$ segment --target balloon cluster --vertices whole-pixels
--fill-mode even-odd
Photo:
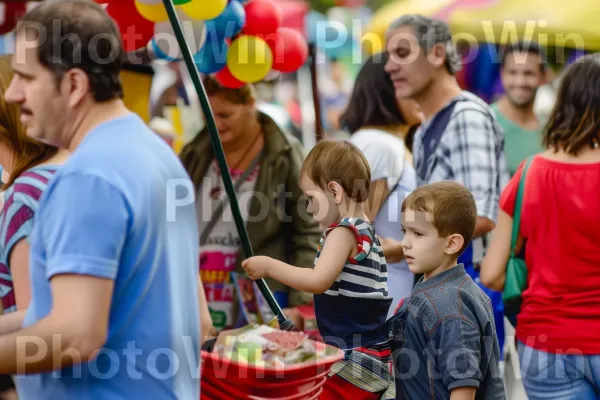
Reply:
[[[205,74],[213,74],[224,86],[235,88],[262,80],[273,71],[288,73],[295,71],[303,65],[308,55],[308,45],[302,34],[290,28],[282,27],[283,15],[275,0],[173,0],[176,8],[187,44],[194,55],[194,60],[199,71]],[[162,0],[95,0],[105,5],[107,13],[115,20],[122,34],[125,51],[135,51],[148,45],[157,58],[172,61],[181,59],[182,55]]]

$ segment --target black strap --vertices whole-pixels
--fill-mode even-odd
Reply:
[[[204,229],[201,235],[200,240],[200,245],[203,246],[206,242],[210,234],[214,228],[218,220],[221,216],[224,211],[225,206],[228,202],[228,197],[226,196],[220,203],[213,214],[210,220]],[[254,170],[260,162],[264,153],[264,150],[263,149],[253,160],[243,173],[234,184],[234,191],[237,192],[243,183]]]
[[[428,178],[427,174],[429,170],[430,162],[431,157],[435,152],[443,134],[452,116],[456,104],[463,99],[459,98],[454,100],[448,105],[436,114],[430,124],[425,129],[422,135],[420,154],[420,156],[415,158],[415,168],[418,175],[422,181],[427,182]]]

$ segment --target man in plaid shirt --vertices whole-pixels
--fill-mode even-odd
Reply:
[[[390,57],[385,67],[393,82],[398,98],[411,98],[417,101],[426,119],[416,134],[413,146],[414,159],[421,184],[444,180],[457,181],[468,188],[476,200],[478,215],[474,238],[482,237],[493,229],[498,212],[498,203],[501,190],[508,181],[508,171],[504,154],[503,133],[488,105],[478,97],[461,89],[456,81],[455,74],[461,67],[461,60],[453,42],[450,30],[444,22],[417,15],[405,15],[395,21],[388,32],[388,50]]]

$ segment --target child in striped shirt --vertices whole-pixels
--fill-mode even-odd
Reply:
[[[325,387],[324,399],[343,399],[347,398],[378,399],[388,387],[390,381],[388,335],[385,322],[392,299],[387,290],[387,268],[381,245],[365,213],[364,204],[368,198],[371,178],[369,164],[360,150],[350,142],[324,141],[316,145],[307,156],[300,172],[300,186],[308,199],[307,210],[324,230],[313,268],[299,268],[274,259],[262,256],[251,257],[241,264],[252,279],[269,277],[301,291],[313,293],[316,318],[320,333],[325,342],[346,351],[346,358],[332,369],[332,374]]]

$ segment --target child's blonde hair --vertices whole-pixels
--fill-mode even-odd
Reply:
[[[471,193],[462,185],[458,183],[449,181],[442,181],[424,185],[411,192],[404,200],[401,210],[404,212],[408,209],[419,212],[425,212],[431,214],[433,218],[432,224],[436,229],[440,237],[444,237],[454,234],[460,234],[464,239],[464,244],[459,253],[462,253],[467,247],[472,239],[475,228],[477,216],[476,203]]]
[[[366,201],[369,195],[371,175],[369,164],[361,151],[352,143],[345,141],[324,140],[314,146],[307,156],[302,166],[300,173],[300,179],[306,176],[325,191],[328,183],[334,181],[341,185],[348,196],[353,200],[361,203]]]

